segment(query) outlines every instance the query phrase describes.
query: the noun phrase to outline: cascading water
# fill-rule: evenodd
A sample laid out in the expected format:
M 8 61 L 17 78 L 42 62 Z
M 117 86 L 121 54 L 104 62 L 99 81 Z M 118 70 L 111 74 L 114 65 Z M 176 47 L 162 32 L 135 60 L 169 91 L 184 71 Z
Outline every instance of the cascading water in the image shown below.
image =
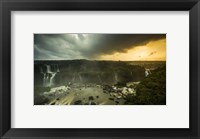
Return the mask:
M 57 73 L 52 73 L 50 79 L 50 86 L 54 85 L 53 80 L 56 74 Z
M 46 73 L 43 73 L 43 85 L 46 86 Z
M 82 78 L 80 74 L 78 74 L 80 82 L 82 83 Z
M 47 69 L 47 73 L 51 73 L 51 69 L 50 65 L 46 65 Z
M 98 78 L 100 83 L 102 83 L 102 81 L 100 75 L 98 73 Z
M 43 69 L 44 68 L 40 67 L 40 71 L 43 75 Z
M 60 72 L 58 65 L 57 66 L 57 73 Z
M 130 74 L 131 72 L 131 76 L 133 76 L 133 72 L 131 70 Z
M 71 82 L 73 83 L 75 80 L 75 74 L 74 72 Z
M 151 73 L 150 69 L 145 69 L 145 77 L 146 77 L 151 74 Z
M 115 72 L 114 74 L 115 82 L 118 82 L 118 76 Z
M 45 65 L 46 69 L 47 70 L 43 70 L 43 67 L 41 67 L 41 74 L 43 74 L 43 86 L 50 86 L 54 85 L 54 79 L 57 73 L 60 72 L 59 67 L 58 69 L 58 65 Z

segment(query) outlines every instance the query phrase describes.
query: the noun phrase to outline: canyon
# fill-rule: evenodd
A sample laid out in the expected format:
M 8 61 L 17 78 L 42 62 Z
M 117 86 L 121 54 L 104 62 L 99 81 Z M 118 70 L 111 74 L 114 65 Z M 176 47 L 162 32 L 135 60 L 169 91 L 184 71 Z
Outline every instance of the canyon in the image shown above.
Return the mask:
M 123 105 L 129 95 L 134 96 L 136 95 L 136 88 L 139 83 L 154 72 L 154 70 L 166 64 L 165 62 L 145 62 L 123 61 L 105 61 L 89 60 L 81 59 L 79 60 L 57 60 L 55 61 L 51 60 L 41 61 L 43 60 L 34 61 L 34 99 L 35 105 Z

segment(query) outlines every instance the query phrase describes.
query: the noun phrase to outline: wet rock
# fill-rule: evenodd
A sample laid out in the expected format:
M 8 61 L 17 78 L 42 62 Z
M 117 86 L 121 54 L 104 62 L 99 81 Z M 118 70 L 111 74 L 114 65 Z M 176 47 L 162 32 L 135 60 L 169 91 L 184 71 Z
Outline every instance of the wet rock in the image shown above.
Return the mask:
M 117 90 L 117 87 L 116 86 L 112 86 L 113 90 Z
M 113 92 L 114 91 L 112 87 L 108 85 L 104 85 L 103 87 L 103 91 L 109 92 Z
M 52 103 L 51 104 L 51 105 L 55 105 L 55 102 L 54 102 Z
M 119 94 L 115 97 L 118 99 L 122 98 L 122 95 Z
M 89 96 L 89 100 L 94 100 L 94 97 L 93 96 Z
M 109 93 L 105 90 L 103 90 L 103 93 Z
M 114 102 L 114 98 L 109 98 L 109 100 L 113 100 Z
M 122 93 L 124 94 L 128 93 L 128 88 L 127 87 L 123 87 Z
M 101 86 L 99 85 L 97 85 L 95 86 L 101 88 Z
M 124 94 L 120 93 L 121 94 L 117 94 L 115 97 L 115 98 L 119 98 L 119 99 L 123 98 Z
M 83 103 L 82 102 L 81 100 L 78 100 L 74 102 L 75 105 L 79 105 Z
M 119 101 L 114 101 L 118 104 L 119 104 Z
M 94 102 L 91 102 L 91 105 L 98 105 Z

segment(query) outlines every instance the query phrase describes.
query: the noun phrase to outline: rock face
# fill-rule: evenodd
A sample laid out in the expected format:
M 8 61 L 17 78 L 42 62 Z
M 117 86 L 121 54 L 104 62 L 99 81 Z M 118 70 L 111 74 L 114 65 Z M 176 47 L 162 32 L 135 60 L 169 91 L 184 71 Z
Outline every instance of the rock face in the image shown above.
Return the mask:
M 52 76 L 54 75 L 51 73 L 52 75 L 50 75 L 50 80 L 53 77 L 53 84 L 50 85 L 65 85 L 71 83 L 76 83 L 85 84 L 89 83 L 104 84 L 112 85 L 117 83 L 120 82 L 132 82 L 141 81 L 144 77 L 145 79 L 145 70 L 143 67 L 135 65 L 130 65 L 126 62 L 116 61 L 100 61 L 78 60 L 66 60 L 64 61 L 35 61 L 34 64 L 34 80 L 35 86 L 42 86 L 44 81 L 44 69 L 41 73 L 41 67 L 46 67 L 43 65 L 47 65 L 45 71 L 48 71 L 49 66 L 52 67 L 52 71 L 56 72 L 56 75 Z

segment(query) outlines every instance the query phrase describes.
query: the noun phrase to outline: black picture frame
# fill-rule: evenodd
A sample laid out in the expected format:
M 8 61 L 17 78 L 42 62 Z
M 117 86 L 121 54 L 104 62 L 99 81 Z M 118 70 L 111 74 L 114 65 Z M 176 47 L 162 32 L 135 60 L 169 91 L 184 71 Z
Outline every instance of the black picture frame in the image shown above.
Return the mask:
M 167 139 L 200 139 L 200 99 L 199 88 L 200 72 L 198 71 L 200 68 L 200 37 L 200 4 L 199 0 L 0 0 L 0 137 L 3 139 L 18 139 L 22 138 L 26 139 L 41 138 L 68 138 L 81 139 L 91 138 L 98 139 L 102 138 L 106 139 L 110 138 L 125 139 L 123 138 L 138 139 L 152 139 L 156 138 Z M 189 71 L 190 79 L 189 77 L 190 95 L 190 128 L 166 128 L 164 129 L 154 128 L 146 129 L 148 128 L 138 129 L 133 128 L 121 129 L 96 129 L 98 128 L 90 129 L 42 129 L 36 128 L 38 129 L 11 128 L 11 67 L 12 69 L 11 60 L 11 11 L 64 11 L 67 10 L 72 10 L 77 11 L 84 10 L 95 11 L 93 10 L 106 11 L 176 11 L 189 11 L 189 27 L 190 31 L 189 34 L 190 38 L 189 47 Z

